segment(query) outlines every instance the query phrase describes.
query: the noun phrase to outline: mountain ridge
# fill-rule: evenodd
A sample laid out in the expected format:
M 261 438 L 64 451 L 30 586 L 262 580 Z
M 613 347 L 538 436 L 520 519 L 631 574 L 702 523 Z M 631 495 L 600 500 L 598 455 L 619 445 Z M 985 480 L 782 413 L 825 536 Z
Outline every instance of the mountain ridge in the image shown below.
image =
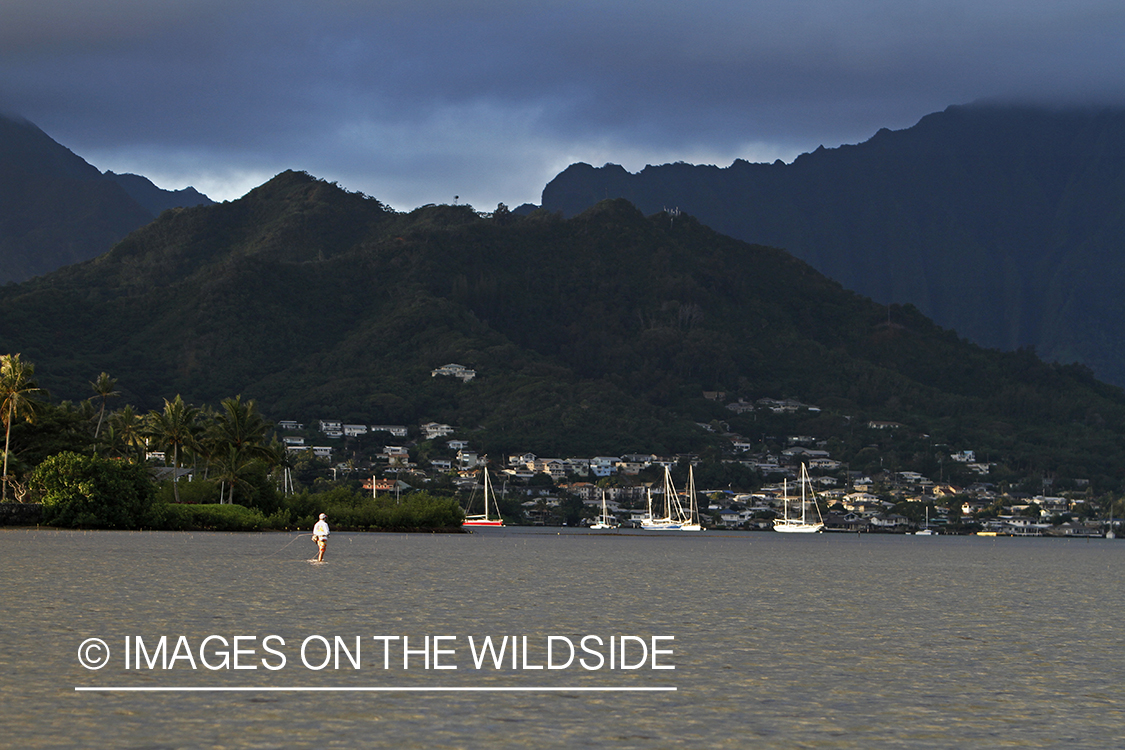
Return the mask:
M 909 305 L 880 306 L 854 293 L 784 251 L 722 236 L 689 215 L 660 212 L 647 216 L 625 200 L 603 201 L 569 220 L 543 210 L 521 218 L 504 211 L 481 215 L 468 206 L 427 206 L 404 214 L 301 172 L 285 172 L 235 202 L 167 211 L 99 257 L 0 291 L 0 351 L 20 351 L 56 398 L 84 399 L 97 372 L 112 373 L 125 400 L 147 410 L 178 394 L 193 403 L 212 403 L 236 393 L 252 399 L 273 419 L 333 418 L 371 424 L 451 423 L 483 451 L 529 450 L 544 455 L 721 450 L 720 424 L 747 436 L 777 428 L 753 415 L 738 415 L 702 394 L 722 391 L 728 400 L 794 397 L 823 408 L 800 428 L 824 440 L 871 442 L 887 439 L 848 425 L 883 419 L 911 426 L 903 450 L 924 452 L 926 440 L 1008 456 L 1021 465 L 1114 483 L 1125 464 L 1113 460 L 1125 447 L 1125 393 L 1096 381 L 1084 367 L 1046 364 L 1029 352 L 987 352 L 934 324 Z M 453 361 L 478 371 L 470 383 L 433 376 L 431 371 Z
M 0 114 L 0 283 L 24 280 L 101 254 L 133 230 L 153 220 L 162 211 L 175 206 L 209 204 L 213 201 L 192 188 L 176 191 L 162 190 L 140 175 L 104 173 L 49 137 L 46 133 L 25 118 Z
M 1125 110 L 1098 108 L 1049 110 L 1011 105 L 980 104 L 953 107 L 924 117 L 912 129 L 879 131 L 865 143 L 805 153 L 791 163 L 753 164 L 738 160 L 728 167 L 680 164 L 649 166 L 633 175 L 617 165 L 568 167 L 544 188 L 542 208 L 570 215 L 606 197 L 625 197 L 647 213 L 677 206 L 724 234 L 788 250 L 844 285 L 883 303 L 912 303 L 936 321 L 987 347 L 1010 349 L 1032 346 L 1049 360 L 1084 362 L 1112 383 L 1125 384 L 1125 310 L 1115 291 L 1125 269 L 1115 250 L 1125 242 Z

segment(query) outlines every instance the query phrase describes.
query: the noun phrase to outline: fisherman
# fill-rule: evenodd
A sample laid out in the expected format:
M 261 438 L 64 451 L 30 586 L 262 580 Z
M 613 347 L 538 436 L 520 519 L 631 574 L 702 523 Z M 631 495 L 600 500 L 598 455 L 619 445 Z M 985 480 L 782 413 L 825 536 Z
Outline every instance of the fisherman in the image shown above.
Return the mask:
M 318 544 L 318 549 L 317 562 L 322 562 L 326 549 L 327 541 L 330 534 L 329 526 L 326 521 L 326 514 L 320 513 L 318 522 L 314 525 L 313 532 L 313 540 Z

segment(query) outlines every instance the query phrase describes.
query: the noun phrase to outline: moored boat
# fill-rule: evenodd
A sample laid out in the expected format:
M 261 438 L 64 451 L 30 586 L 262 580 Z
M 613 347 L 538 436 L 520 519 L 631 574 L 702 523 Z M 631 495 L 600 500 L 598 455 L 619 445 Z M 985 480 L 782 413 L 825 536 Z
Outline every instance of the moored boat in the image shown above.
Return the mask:
M 462 527 L 504 527 L 503 521 L 496 506 L 486 463 L 482 468 L 484 491 L 484 514 L 466 515 Z M 496 510 L 494 518 L 489 516 L 489 508 L 490 500 Z
M 698 518 L 698 509 L 695 492 L 693 469 L 689 466 L 688 510 L 684 510 L 671 479 L 669 467 L 665 466 L 664 486 L 663 490 L 664 500 L 664 515 L 656 519 L 652 514 L 651 493 L 649 495 L 647 516 L 641 519 L 641 528 L 645 530 L 660 531 L 703 531 Z
M 820 515 L 819 507 L 815 505 L 815 493 L 814 497 L 814 505 L 817 509 L 818 523 L 807 520 L 806 507 L 807 509 L 806 489 L 810 482 L 805 464 L 801 464 L 801 468 L 799 481 L 801 488 L 801 507 L 800 518 L 789 516 L 789 503 L 787 482 L 785 486 L 783 502 L 783 517 L 773 521 L 773 529 L 778 532 L 787 533 L 817 533 L 824 529 L 823 520 Z
M 599 530 L 614 529 L 618 528 L 616 520 L 609 516 L 607 509 L 606 498 L 604 488 L 602 491 L 602 513 L 597 519 L 595 523 L 591 524 L 589 528 L 593 530 Z

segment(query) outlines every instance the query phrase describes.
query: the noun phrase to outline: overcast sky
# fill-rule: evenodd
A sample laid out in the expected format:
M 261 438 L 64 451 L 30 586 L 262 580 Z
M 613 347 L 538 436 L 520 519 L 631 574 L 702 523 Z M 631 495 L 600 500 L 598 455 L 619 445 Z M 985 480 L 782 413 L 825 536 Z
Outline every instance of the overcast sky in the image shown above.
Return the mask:
M 217 200 L 233 199 L 285 169 L 301 169 L 406 210 L 425 203 L 469 202 L 481 210 L 539 200 L 543 185 L 571 162 L 618 163 L 631 170 L 674 161 L 728 165 L 735 159 L 789 161 L 802 152 L 866 140 L 882 127 L 900 130 L 945 107 L 987 98 L 1125 104 L 1125 2 L 1114 0 L 556 0 L 3 0 L 0 10 L 0 110 L 22 115 L 98 168 L 141 173 L 167 189 L 193 185 Z

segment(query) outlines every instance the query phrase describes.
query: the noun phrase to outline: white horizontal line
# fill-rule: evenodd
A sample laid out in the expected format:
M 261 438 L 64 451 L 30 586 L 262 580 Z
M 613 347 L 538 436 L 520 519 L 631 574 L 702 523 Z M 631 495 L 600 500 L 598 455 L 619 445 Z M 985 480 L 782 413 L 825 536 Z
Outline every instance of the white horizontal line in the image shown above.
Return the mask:
M 116 686 L 86 687 L 75 686 L 75 692 L 648 692 L 677 691 L 675 686 L 647 687 L 550 687 L 546 686 L 528 687 L 299 687 L 206 687 L 184 686 L 155 687 Z

